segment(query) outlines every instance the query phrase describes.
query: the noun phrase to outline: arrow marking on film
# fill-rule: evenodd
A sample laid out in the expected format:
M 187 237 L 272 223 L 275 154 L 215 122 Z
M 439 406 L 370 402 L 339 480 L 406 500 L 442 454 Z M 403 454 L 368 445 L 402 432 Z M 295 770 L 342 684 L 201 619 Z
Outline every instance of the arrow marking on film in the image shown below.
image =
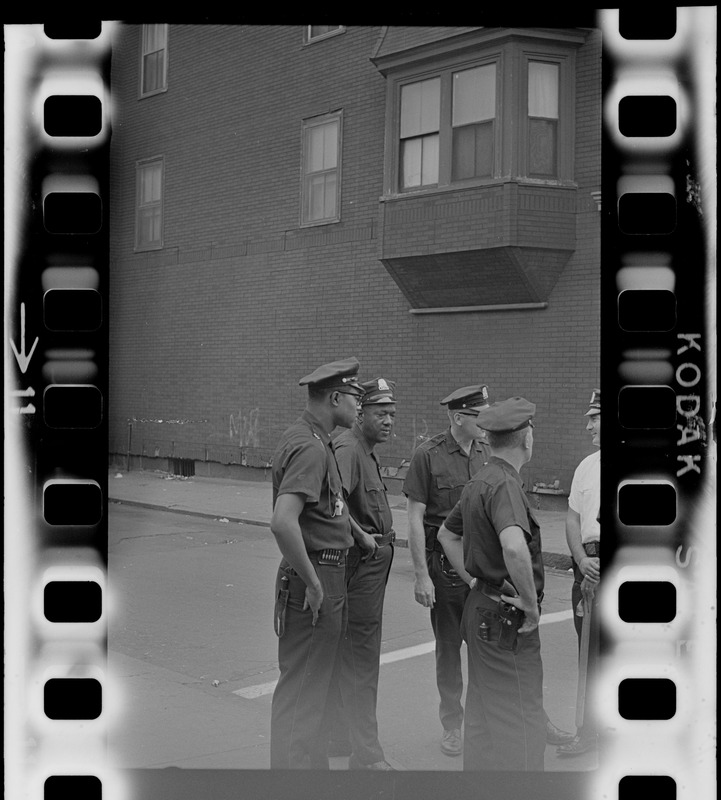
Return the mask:
M 25 353 L 25 304 L 21 302 L 21 328 L 20 351 L 16 348 L 15 342 L 11 339 L 10 343 L 19 366 L 22 373 L 25 373 L 39 340 L 37 336 L 28 354 Z

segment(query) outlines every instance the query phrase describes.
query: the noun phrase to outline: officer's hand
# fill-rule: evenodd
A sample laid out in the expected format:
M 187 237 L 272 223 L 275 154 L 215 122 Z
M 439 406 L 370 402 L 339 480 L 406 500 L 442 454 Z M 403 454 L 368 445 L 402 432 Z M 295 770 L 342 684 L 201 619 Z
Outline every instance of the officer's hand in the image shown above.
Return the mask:
M 584 577 L 587 577 L 594 581 L 598 581 L 600 577 L 600 559 L 597 557 L 584 557 L 579 564 L 579 568 Z
M 313 614 L 312 625 L 315 626 L 323 599 L 324 596 L 322 587 L 319 583 L 317 587 L 311 586 L 306 587 L 303 610 L 310 608 Z
M 377 542 L 371 534 L 363 533 L 356 541 L 357 544 L 364 553 L 360 561 L 367 561 L 369 558 L 374 556 L 378 548 Z
M 586 577 L 585 577 L 581 583 L 581 592 L 584 599 L 587 604 L 591 603 L 595 595 L 595 589 L 599 582 Z
M 523 611 L 525 615 L 524 620 L 518 631 L 519 634 L 526 634 L 531 632 L 538 627 L 540 619 L 540 612 L 538 608 L 538 604 L 534 601 L 531 607 L 527 607 L 523 602 L 519 596 L 501 595 L 502 600 L 518 608 Z
M 416 577 L 414 585 L 414 590 L 415 600 L 421 605 L 433 608 L 435 601 L 435 587 L 429 575 L 422 577 Z

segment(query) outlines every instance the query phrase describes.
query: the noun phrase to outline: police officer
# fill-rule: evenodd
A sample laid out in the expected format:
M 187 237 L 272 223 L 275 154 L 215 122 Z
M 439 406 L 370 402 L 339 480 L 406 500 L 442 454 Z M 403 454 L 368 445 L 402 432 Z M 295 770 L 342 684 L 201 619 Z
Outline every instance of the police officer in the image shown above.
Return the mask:
M 574 578 L 571 595 L 575 627 L 579 642 L 579 651 L 582 643 L 582 627 L 584 622 L 590 626 L 590 637 L 585 645 L 589 651 L 584 656 L 587 681 L 594 668 L 598 654 L 598 620 L 591 620 L 591 612 L 595 610 L 595 590 L 600 578 L 600 525 L 598 520 L 600 505 L 601 391 L 594 388 L 586 414 L 587 419 L 586 430 L 591 434 L 593 447 L 599 448 L 581 461 L 574 473 L 569 495 L 566 522 L 566 539 L 571 553 Z M 559 747 L 556 753 L 560 756 L 576 756 L 597 748 L 597 738 L 595 727 L 589 719 L 589 710 L 586 706 L 583 720 L 573 741 Z
M 351 751 L 349 767 L 353 769 L 391 770 L 379 741 L 376 713 L 384 595 L 394 553 L 393 520 L 375 447 L 388 441 L 392 432 L 396 410 L 394 382 L 380 377 L 362 384 L 365 393 L 361 401 L 361 413 L 352 428 L 341 433 L 335 440 L 335 451 L 348 502 L 354 542 L 347 555 L 346 574 L 348 617 L 347 630 L 341 646 L 341 662 L 339 674 L 340 702 L 336 711 L 343 714 L 349 730 Z
M 461 729 L 463 720 L 462 694 L 463 688 L 461 657 L 462 638 L 460 625 L 468 587 L 449 562 L 437 538 L 438 528 L 460 497 L 464 486 L 490 456 L 484 432 L 475 424 L 479 411 L 488 406 L 488 389 L 485 384 L 460 387 L 439 402 L 446 406 L 450 427 L 419 445 L 413 453 L 403 487 L 407 500 L 409 548 L 415 572 L 415 601 L 430 608 L 431 623 L 436 641 L 436 680 L 440 697 L 439 714 L 443 728 L 441 751 L 451 757 L 462 753 Z
M 354 357 L 321 366 L 298 382 L 308 387 L 306 411 L 282 435 L 273 457 L 273 509 L 271 528 L 283 557 L 277 574 L 274 625 L 279 638 L 278 653 L 280 676 L 273 696 L 271 718 L 271 768 L 329 768 L 322 727 L 329 688 L 346 622 L 345 558 L 349 547 L 353 544 L 348 511 L 330 434 L 336 426 L 348 428 L 354 423 L 363 391 L 357 379 L 359 364 Z
M 462 632 L 468 648 L 469 674 L 464 727 L 464 770 L 543 770 L 546 739 L 546 719 L 543 707 L 543 674 L 538 626 L 544 585 L 544 570 L 541 554 L 540 527 L 528 503 L 519 471 L 532 457 L 534 404 L 520 397 L 514 397 L 479 411 L 477 423 L 487 431 L 492 456 L 464 489 L 462 496 L 439 530 L 438 537 L 451 563 L 471 588 L 463 615 Z

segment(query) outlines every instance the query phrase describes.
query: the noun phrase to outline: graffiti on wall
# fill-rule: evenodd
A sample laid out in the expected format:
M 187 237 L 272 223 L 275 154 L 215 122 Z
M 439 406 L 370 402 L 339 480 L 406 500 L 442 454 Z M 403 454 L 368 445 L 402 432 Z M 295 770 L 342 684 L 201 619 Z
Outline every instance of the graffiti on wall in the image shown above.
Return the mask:
M 260 409 L 257 407 L 252 409 L 245 415 L 240 408 L 237 414 L 231 414 L 229 418 L 229 437 L 231 441 L 241 447 L 260 447 L 260 442 L 259 429 Z
M 413 449 L 430 437 L 427 422 L 424 418 L 413 415 L 411 419 L 412 431 L 412 447 Z

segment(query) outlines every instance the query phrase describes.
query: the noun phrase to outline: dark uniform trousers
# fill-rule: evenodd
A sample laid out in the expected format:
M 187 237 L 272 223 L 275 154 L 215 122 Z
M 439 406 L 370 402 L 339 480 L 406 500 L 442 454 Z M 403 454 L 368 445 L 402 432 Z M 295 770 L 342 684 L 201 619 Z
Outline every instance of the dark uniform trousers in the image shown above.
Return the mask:
M 379 741 L 376 715 L 384 597 L 394 553 L 394 545 L 388 544 L 377 548 L 376 557 L 362 561 L 363 552 L 356 544 L 348 550 L 346 569 L 348 620 L 339 655 L 338 681 L 330 698 L 326 723 L 326 732 L 334 742 L 348 741 L 354 756 L 362 764 L 371 764 L 385 759 Z
M 435 605 L 430 611 L 431 623 L 436 642 L 435 654 L 436 658 L 436 681 L 440 697 L 439 714 L 444 730 L 461 729 L 463 721 L 463 707 L 461 701 L 463 686 L 461 652 L 463 639 L 461 625 L 462 616 L 469 591 L 469 587 L 453 568 L 443 553 L 436 549 L 426 551 L 428 571 L 435 588 Z
M 306 584 L 284 560 L 279 567 L 276 591 L 282 577 L 287 575 L 289 592 L 283 634 L 279 639 L 278 656 L 280 676 L 273 695 L 271 717 L 271 768 L 299 768 L 328 769 L 327 747 L 323 727 L 325 711 L 330 687 L 333 683 L 339 649 L 346 625 L 347 615 L 344 559 L 339 565 L 321 565 L 310 555 L 323 589 L 324 595 L 315 627 L 312 623 L 312 610 L 303 608 Z
M 497 603 L 476 591 L 471 591 L 464 611 L 463 632 L 468 647 L 469 673 L 465 712 L 463 770 L 543 771 L 546 740 L 546 718 L 543 706 L 543 671 L 538 630 L 518 636 L 518 648 L 516 653 L 501 649 L 496 641 L 481 641 L 478 635 L 482 609 L 497 610 Z

